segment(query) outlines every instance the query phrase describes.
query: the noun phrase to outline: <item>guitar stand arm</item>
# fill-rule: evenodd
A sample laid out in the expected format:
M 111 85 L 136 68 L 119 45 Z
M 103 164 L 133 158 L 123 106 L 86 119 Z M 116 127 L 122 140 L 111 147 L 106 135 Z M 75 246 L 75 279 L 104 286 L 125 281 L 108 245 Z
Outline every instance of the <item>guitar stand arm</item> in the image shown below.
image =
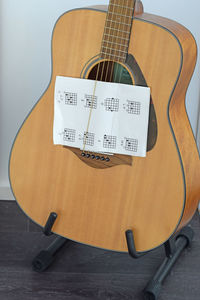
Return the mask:
M 176 239 L 172 238 L 168 240 L 165 244 L 165 247 L 166 257 L 154 276 L 149 282 L 144 291 L 144 299 L 147 300 L 157 300 L 164 280 L 167 276 L 184 249 L 191 245 L 194 233 L 191 227 L 184 227 L 180 232 L 176 238 Z
M 44 250 L 43 250 L 33 259 L 32 264 L 33 270 L 37 272 L 42 272 L 44 271 L 52 264 L 56 257 L 56 255 L 61 248 L 67 243 L 69 243 L 69 240 L 63 237 L 57 236 L 57 238 Z M 53 234 L 51 230 L 57 218 L 57 214 L 53 211 L 49 216 L 45 226 L 44 225 L 43 233 L 48 236 L 52 235 Z
M 132 230 L 127 230 L 125 234 L 126 234 L 126 238 L 128 250 L 130 256 L 137 259 L 138 258 L 139 258 L 144 255 L 148 253 L 149 252 L 137 252 L 135 247 L 135 243 L 134 239 L 133 232 Z
M 51 212 L 45 225 L 43 229 L 43 233 L 47 236 L 49 236 L 53 234 L 52 231 L 51 231 L 54 224 L 56 220 L 58 215 L 56 214 L 58 213 L 52 212 Z

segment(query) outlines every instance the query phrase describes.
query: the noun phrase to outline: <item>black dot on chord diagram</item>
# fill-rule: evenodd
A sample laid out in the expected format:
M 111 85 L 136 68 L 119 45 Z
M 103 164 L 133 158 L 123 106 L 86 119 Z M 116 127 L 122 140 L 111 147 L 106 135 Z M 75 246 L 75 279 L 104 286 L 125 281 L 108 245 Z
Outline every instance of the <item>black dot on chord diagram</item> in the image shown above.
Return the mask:
M 104 135 L 103 143 L 103 147 L 106 148 L 114 149 L 116 148 L 116 144 L 117 138 L 116 136 L 106 135 Z
M 65 128 L 64 130 L 64 134 L 63 139 L 65 141 L 71 142 L 75 142 L 75 138 L 76 130 L 72 129 Z
M 106 111 L 117 112 L 119 111 L 119 99 L 115 98 L 106 98 L 105 101 L 105 107 Z
M 97 108 L 97 96 L 89 95 L 86 94 L 85 96 L 85 100 L 86 102 L 85 107 L 95 109 Z
M 93 146 L 94 144 L 94 137 L 95 137 L 94 133 L 86 132 L 84 134 L 83 144 L 86 145 Z
M 129 138 L 125 139 L 125 150 L 135 152 L 139 151 L 138 150 L 138 140 L 136 139 Z
M 65 92 L 65 104 L 68 105 L 75 105 L 76 107 L 77 103 L 77 94 L 75 93 L 71 93 Z
M 127 103 L 128 101 L 127 107 L 127 111 L 129 114 L 133 114 L 140 115 L 141 111 L 141 103 L 136 101 L 129 101 L 128 99 Z

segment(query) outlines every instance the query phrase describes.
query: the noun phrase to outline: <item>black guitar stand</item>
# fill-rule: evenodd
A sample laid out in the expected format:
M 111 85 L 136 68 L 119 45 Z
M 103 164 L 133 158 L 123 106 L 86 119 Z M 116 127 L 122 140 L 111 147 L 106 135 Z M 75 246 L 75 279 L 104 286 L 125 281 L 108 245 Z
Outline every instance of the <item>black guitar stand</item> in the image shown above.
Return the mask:
M 184 249 L 191 245 L 194 233 L 191 227 L 187 226 L 188 227 L 183 228 L 176 237 L 172 237 L 164 243 L 166 257 L 154 276 L 149 282 L 143 292 L 145 300 L 157 300 L 161 290 L 162 284 L 174 265 Z M 37 272 L 42 272 L 46 270 L 54 261 L 59 250 L 66 244 L 70 243 L 71 241 L 65 238 L 58 236 L 50 245 L 47 249 L 43 250 L 36 256 L 32 262 L 33 270 Z M 127 230 L 125 234 L 126 234 L 127 245 L 129 254 L 132 258 L 137 259 L 148 253 L 149 252 L 137 252 L 135 246 L 133 230 Z M 54 224 L 57 218 L 57 214 L 53 211 L 49 216 L 49 217 L 45 226 L 43 230 L 43 233 L 48 236 L 52 235 L 51 231 Z
M 194 235 L 194 233 L 191 227 L 188 226 L 183 228 L 175 238 L 173 237 L 164 243 L 166 257 L 154 276 L 149 282 L 144 290 L 144 300 L 157 300 L 164 280 L 167 276 L 184 249 L 191 245 L 192 240 Z M 132 230 L 128 230 L 126 233 L 127 244 L 129 253 L 131 257 L 135 258 L 139 258 L 149 252 L 143 253 L 137 253 L 135 247 L 133 234 Z

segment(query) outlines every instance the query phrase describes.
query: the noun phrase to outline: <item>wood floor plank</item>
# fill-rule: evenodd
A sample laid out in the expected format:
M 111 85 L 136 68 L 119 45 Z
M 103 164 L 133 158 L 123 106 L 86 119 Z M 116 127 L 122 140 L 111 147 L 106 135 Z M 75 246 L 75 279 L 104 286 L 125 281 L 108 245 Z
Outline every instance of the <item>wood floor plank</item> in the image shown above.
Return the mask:
M 132 275 L 122 274 L 124 275 L 114 274 L 79 274 L 75 273 L 71 274 L 65 274 L 57 273 L 53 281 L 52 273 L 40 274 L 14 273 L 16 272 L 7 274 L 6 275 L 0 284 L 0 296 L 3 295 L 5 300 L 15 299 L 16 294 L 18 295 L 18 299 L 23 300 L 42 299 L 46 298 L 59 300 L 64 299 L 102 299 L 100 300 L 109 299 L 141 299 L 141 291 L 148 276 L 139 276 L 136 278 Z
M 40 232 L 42 231 L 42 227 L 34 222 L 28 218 L 27 219 L 27 225 L 28 227 L 27 231 L 30 232 Z
M 148 275 L 144 276 L 145 275 L 115 274 L 76 274 L 78 273 L 69 274 L 57 273 L 55 278 L 52 273 L 39 274 L 16 272 L 12 272 L 10 273 L 6 273 L 0 282 L 0 298 L 6 300 L 35 300 L 52 299 L 61 300 L 65 299 L 80 300 L 84 299 L 117 300 L 143 300 L 142 291 L 148 279 Z M 196 280 L 196 274 L 192 275 L 190 285 L 184 274 L 178 278 L 175 274 L 169 278 L 164 286 L 160 296 L 160 300 L 180 300 L 184 299 L 197 300 L 199 299 L 199 289 Z
M 18 206 L 15 201 L 0 201 L 0 232 L 23 232 L 27 230 L 27 218 L 22 211 Z

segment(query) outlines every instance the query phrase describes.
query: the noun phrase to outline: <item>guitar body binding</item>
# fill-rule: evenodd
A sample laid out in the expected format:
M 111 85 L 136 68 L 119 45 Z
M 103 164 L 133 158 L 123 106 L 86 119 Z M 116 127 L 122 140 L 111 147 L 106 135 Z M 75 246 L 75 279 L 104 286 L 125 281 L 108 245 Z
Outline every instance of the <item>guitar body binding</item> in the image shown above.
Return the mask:
M 89 9 L 72 10 L 63 15 L 55 25 L 52 43 L 52 76 L 49 86 L 26 119 L 15 139 L 10 158 L 10 180 L 13 192 L 22 210 L 34 221 L 43 227 L 49 215 L 53 210 L 58 215 L 52 231 L 71 240 L 97 247 L 115 251 L 127 252 L 125 233 L 128 229 L 133 230 L 136 250 L 141 252 L 153 249 L 164 243 L 178 230 L 187 224 L 196 210 L 200 194 L 199 178 L 200 174 L 199 156 L 185 108 L 185 96 L 196 62 L 196 44 L 190 32 L 182 26 L 167 19 L 146 14 L 142 14 L 134 18 L 130 40 L 127 65 L 132 71 L 134 84 L 148 85 L 151 89 L 152 104 L 151 109 L 152 126 L 149 137 L 149 147 L 146 158 L 130 157 L 123 163 L 114 161 L 114 168 L 110 167 L 103 168 L 89 165 L 81 160 L 80 153 L 74 153 L 72 149 L 65 147 L 53 145 L 53 136 L 54 85 L 56 76 L 81 77 L 88 73 L 84 71 L 88 61 L 98 56 L 101 45 L 100 35 L 102 38 L 106 15 L 104 11 Z M 139 77 L 134 74 L 135 65 L 141 70 Z

